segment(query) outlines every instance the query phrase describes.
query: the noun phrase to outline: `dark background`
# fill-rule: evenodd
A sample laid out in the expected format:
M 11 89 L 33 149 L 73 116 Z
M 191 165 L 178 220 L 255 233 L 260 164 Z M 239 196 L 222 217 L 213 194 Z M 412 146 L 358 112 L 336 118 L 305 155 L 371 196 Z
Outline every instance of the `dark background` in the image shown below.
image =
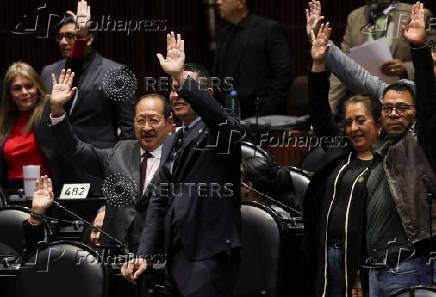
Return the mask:
M 21 60 L 30 63 L 39 73 L 44 65 L 57 61 L 60 57 L 57 44 L 55 40 L 56 30 L 52 29 L 48 38 L 37 38 L 37 36 L 45 36 L 50 14 L 63 15 L 64 11 L 69 10 L 76 11 L 77 1 L 69 0 L 0 0 L 0 51 L 1 55 L 0 66 L 0 72 L 2 76 L 13 61 Z M 112 20 L 166 20 L 167 31 L 172 29 L 183 34 L 187 61 L 201 63 L 209 67 L 212 63 L 213 52 L 208 49 L 208 34 L 205 11 L 207 6 L 203 0 L 90 0 L 92 20 L 101 20 L 102 15 L 110 16 Z M 129 66 L 138 79 L 138 96 L 144 93 L 144 76 L 150 76 L 156 77 L 163 74 L 154 55 L 159 51 L 164 54 L 165 46 L 165 31 L 147 32 L 142 31 L 128 34 L 124 31 L 118 32 L 98 32 L 95 48 L 104 56 Z M 305 17 L 304 10 L 308 3 L 304 0 L 257 0 L 255 13 L 278 21 L 284 25 L 288 39 L 293 60 L 295 73 L 299 75 L 305 75 L 308 63 L 308 52 L 309 48 L 305 34 Z M 337 43 L 341 41 L 345 29 L 347 13 L 364 4 L 364 0 L 322 0 L 324 14 L 333 26 L 333 34 L 332 39 Z M 38 32 L 26 35 L 19 35 L 11 33 L 20 21 L 23 29 L 33 27 L 35 19 L 39 13 Z M 436 4 L 434 0 L 425 0 L 424 4 L 435 12 Z M 52 17 L 51 28 L 62 18 Z M 218 26 L 224 25 L 216 16 Z M 46 8 L 37 10 L 45 4 Z M 411 3 L 414 1 L 403 1 Z

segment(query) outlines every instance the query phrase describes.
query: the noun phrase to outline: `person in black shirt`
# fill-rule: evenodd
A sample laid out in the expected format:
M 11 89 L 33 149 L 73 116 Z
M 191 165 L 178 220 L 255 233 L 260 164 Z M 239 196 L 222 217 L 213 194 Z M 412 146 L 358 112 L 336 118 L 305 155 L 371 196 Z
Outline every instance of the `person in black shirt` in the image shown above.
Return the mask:
M 283 28 L 279 23 L 256 15 L 247 8 L 247 0 L 217 0 L 217 6 L 220 16 L 231 24 L 222 29 L 218 34 L 214 66 L 214 73 L 223 81 L 225 77 L 234 78 L 231 82 L 239 97 L 241 106 L 241 119 L 254 116 L 256 112 L 255 104 L 256 98 L 260 98 L 260 107 L 261 115 L 276 114 L 282 110 L 290 88 L 293 76 L 291 64 L 290 52 Z

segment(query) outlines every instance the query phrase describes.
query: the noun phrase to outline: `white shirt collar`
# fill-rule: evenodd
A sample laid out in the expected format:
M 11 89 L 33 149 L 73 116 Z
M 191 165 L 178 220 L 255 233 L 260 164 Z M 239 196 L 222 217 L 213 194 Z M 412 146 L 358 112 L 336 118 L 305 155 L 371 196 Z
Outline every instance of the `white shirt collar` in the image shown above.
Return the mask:
M 159 159 L 161 158 L 162 146 L 161 144 L 160 146 L 153 151 L 151 152 L 149 152 L 154 158 Z M 141 147 L 140 148 L 140 156 L 142 156 L 146 151 Z

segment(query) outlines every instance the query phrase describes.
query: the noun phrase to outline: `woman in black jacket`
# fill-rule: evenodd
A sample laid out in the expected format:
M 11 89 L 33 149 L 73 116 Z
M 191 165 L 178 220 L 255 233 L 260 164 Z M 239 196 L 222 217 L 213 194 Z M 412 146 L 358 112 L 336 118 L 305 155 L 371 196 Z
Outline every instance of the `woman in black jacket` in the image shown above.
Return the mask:
M 326 26 L 322 25 L 316 38 L 312 31 L 312 47 L 311 52 L 313 63 L 309 76 L 309 99 L 311 122 L 323 148 L 327 153 L 323 163 L 313 177 L 307 191 L 303 207 L 305 232 L 304 245 L 307 263 L 310 296 L 351 296 L 351 292 L 356 286 L 359 265 L 364 251 L 364 227 L 366 194 L 366 180 L 369 174 L 369 168 L 372 158 L 371 146 L 376 143 L 381 126 L 380 119 L 380 104 L 376 101 L 366 97 L 354 97 L 346 103 L 345 130 L 346 137 L 340 136 L 339 129 L 334 119 L 328 102 L 329 84 L 329 75 L 325 67 L 325 58 L 329 47 L 327 42 L 331 33 L 328 22 Z

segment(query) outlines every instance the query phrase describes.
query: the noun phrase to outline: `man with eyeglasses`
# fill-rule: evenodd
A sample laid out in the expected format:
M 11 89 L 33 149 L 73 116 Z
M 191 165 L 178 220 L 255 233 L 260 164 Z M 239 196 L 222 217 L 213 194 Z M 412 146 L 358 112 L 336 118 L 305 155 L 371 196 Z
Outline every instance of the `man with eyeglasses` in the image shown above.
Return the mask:
M 134 109 L 137 100 L 135 95 L 125 95 L 122 101 L 110 97 L 110 87 L 106 87 L 103 82 L 106 75 L 111 73 L 114 75 L 127 67 L 101 56 L 93 47 L 96 38 L 95 31 L 87 30 L 91 20 L 90 9 L 86 1 L 80 0 L 76 14 L 70 11 L 66 13 L 71 15 L 66 17 L 61 24 L 56 39 L 63 59 L 44 67 L 41 74 L 41 79 L 46 88 L 48 94 L 52 93 L 52 87 L 51 73 L 59 74 L 61 70 L 70 68 L 76 73 L 73 85 L 79 87 L 72 100 L 65 105 L 65 110 L 74 131 L 80 140 L 99 148 L 112 148 L 119 140 L 134 139 L 133 121 Z M 87 183 L 91 182 L 91 196 L 100 196 L 102 181 L 99 177 L 90 175 L 73 163 L 59 157 L 58 164 L 64 163 L 58 167 L 67 169 L 60 172 L 52 173 L 55 185 L 55 194 L 57 195 L 63 183 L 77 183 L 82 182 Z
M 366 242 L 368 257 L 363 267 L 369 268 L 369 297 L 390 296 L 397 293 L 402 289 L 419 285 L 432 285 L 433 265 L 429 265 L 432 258 L 432 249 L 433 235 L 436 231 L 436 207 L 432 205 L 432 198 L 436 193 L 436 140 L 434 133 L 436 126 L 436 106 L 435 81 L 431 51 L 431 44 L 427 40 L 423 4 L 417 2 L 412 9 L 411 20 L 407 30 L 403 25 L 402 31 L 404 38 L 410 43 L 412 60 L 416 71 L 415 83 L 405 80 L 389 85 L 372 75 L 348 57 L 333 44 L 330 45 L 326 63 L 328 69 L 338 76 L 344 84 L 355 92 L 383 99 L 382 112 L 382 122 L 385 140 L 378 148 L 374 150 L 370 176 L 366 182 L 368 194 L 367 209 Z
M 161 67 L 172 79 L 173 88 L 170 95 L 170 102 L 175 114 L 183 123 L 183 128 L 166 140 L 163 147 L 161 166 L 158 173 L 160 186 L 152 193 L 140 244 L 136 258 L 124 264 L 121 272 L 126 279 L 135 284 L 154 260 L 150 256 L 160 252 L 163 246 L 167 255 L 165 291 L 158 296 L 211 297 L 232 297 L 239 273 L 241 238 L 240 189 L 240 162 L 241 158 L 239 118 L 230 110 L 222 107 L 213 96 L 210 77 L 206 68 L 194 63 L 185 63 L 184 41 L 180 34 L 170 33 L 167 37 L 167 53 L 165 58 L 162 54 L 157 54 Z
M 71 87 L 74 75 L 70 70 L 62 70 L 58 83 L 55 77 L 52 78 L 54 86 L 50 101 L 50 129 L 57 149 L 66 158 L 80 166 L 93 175 L 103 178 L 116 173 L 120 173 L 130 177 L 134 180 L 137 187 L 135 190 L 138 194 L 135 199 L 120 207 L 107 204 L 105 216 L 102 229 L 122 242 L 127 243 L 130 252 L 135 252 L 138 247 L 148 202 L 148 195 L 143 195 L 148 188 L 153 186 L 152 180 L 159 166 L 163 142 L 173 131 L 175 127 L 168 99 L 158 94 L 149 94 L 142 97 L 137 104 L 135 111 L 134 124 L 136 140 L 121 140 L 113 147 L 102 149 L 80 140 L 72 127 L 70 118 L 63 113 L 65 104 L 72 99 L 75 89 Z M 108 238 L 100 235 L 99 242 L 106 244 L 116 244 Z M 53 114 L 63 114 L 57 117 Z

